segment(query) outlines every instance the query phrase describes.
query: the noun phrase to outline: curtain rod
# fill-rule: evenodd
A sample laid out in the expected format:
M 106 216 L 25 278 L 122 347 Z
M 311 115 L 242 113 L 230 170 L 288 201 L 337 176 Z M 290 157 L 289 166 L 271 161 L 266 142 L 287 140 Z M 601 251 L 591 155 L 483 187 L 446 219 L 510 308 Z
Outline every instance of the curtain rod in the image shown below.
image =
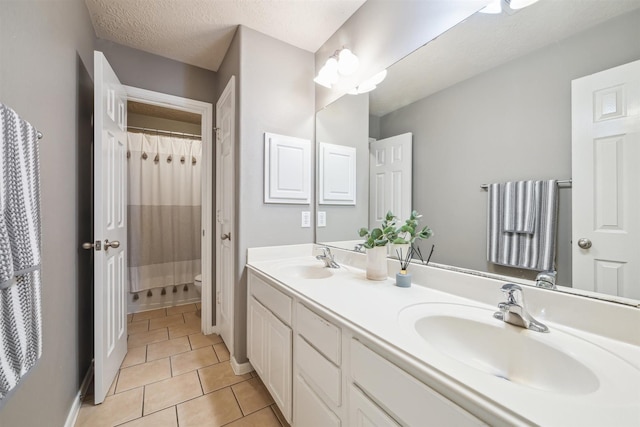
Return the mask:
M 139 127 L 131 126 L 127 126 L 127 129 L 146 131 L 157 133 L 163 133 L 171 135 L 178 135 L 192 137 L 198 138 L 202 138 L 202 136 L 201 135 L 185 133 L 181 132 L 169 131 L 154 129 Z
M 566 180 L 557 180 L 557 184 L 559 185 L 564 184 L 562 185 L 566 185 L 566 187 L 571 187 L 572 185 L 572 179 L 568 179 Z M 482 189 L 488 189 L 489 185 L 490 184 L 483 184 L 479 187 Z

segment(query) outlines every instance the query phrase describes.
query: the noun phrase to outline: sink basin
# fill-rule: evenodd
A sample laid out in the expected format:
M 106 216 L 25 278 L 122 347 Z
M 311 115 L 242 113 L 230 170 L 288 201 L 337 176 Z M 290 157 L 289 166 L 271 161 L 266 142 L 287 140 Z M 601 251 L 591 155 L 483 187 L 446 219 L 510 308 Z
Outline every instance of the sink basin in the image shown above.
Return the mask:
M 310 265 L 304 264 L 300 265 L 296 264 L 291 264 L 280 267 L 280 272 L 285 275 L 295 279 L 323 279 L 331 277 L 333 274 L 331 269 L 324 267 L 320 262 L 316 265 Z
M 411 329 L 423 340 L 424 344 L 455 360 L 484 373 L 524 387 L 567 395 L 581 395 L 593 393 L 601 387 L 599 376 L 580 359 L 585 354 L 598 357 L 598 363 L 624 364 L 623 368 L 630 368 L 621 359 L 582 339 L 553 329 L 548 333 L 535 332 L 507 324 L 492 317 L 493 310 L 468 305 L 437 303 L 425 303 L 407 307 L 399 313 L 399 322 Z

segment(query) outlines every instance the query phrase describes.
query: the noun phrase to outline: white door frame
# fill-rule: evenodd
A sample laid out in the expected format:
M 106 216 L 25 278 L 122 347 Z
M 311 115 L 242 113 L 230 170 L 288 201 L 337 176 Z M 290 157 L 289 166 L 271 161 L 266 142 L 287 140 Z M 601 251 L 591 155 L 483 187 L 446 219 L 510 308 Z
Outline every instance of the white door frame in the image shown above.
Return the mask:
M 217 332 L 213 321 L 213 298 L 214 292 L 212 268 L 212 239 L 213 211 L 212 207 L 213 191 L 213 155 L 215 147 L 213 145 L 213 105 L 209 103 L 171 95 L 125 85 L 128 100 L 202 115 L 201 116 L 202 154 L 202 183 L 201 187 L 202 201 L 202 232 L 201 255 L 202 263 L 201 327 L 204 334 L 209 334 Z

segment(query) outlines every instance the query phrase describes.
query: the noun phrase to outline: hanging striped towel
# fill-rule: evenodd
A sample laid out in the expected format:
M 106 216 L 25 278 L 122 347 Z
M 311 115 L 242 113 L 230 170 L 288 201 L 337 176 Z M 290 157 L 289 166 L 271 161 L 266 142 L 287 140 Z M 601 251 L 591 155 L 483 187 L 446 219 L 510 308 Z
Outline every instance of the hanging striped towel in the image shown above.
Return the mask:
M 40 194 L 37 132 L 29 123 L 21 119 L 12 109 L 0 104 L 0 298 L 0 400 L 4 399 L 20 380 L 38 360 L 41 354 L 41 329 L 40 258 L 41 254 L 40 231 Z
M 488 221 L 487 258 L 489 262 L 502 265 L 535 270 L 539 271 L 555 269 L 558 200 L 557 195 L 557 183 L 555 180 L 535 181 L 533 188 L 534 197 L 533 234 L 505 230 L 505 203 L 510 202 L 508 193 L 505 198 L 506 183 L 494 183 L 489 185 L 488 206 Z
M 535 210 L 535 182 L 531 180 L 525 181 L 509 182 L 505 183 L 504 198 L 504 231 L 511 232 L 533 234 L 534 230 Z

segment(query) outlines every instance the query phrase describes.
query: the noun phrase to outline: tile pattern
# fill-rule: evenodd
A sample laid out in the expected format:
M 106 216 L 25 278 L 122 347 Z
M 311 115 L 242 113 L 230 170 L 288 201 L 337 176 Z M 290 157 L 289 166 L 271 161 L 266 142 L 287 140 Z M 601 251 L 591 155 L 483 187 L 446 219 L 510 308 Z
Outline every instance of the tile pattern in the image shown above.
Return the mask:
M 289 427 L 261 380 L 253 373 L 237 376 L 233 372 L 229 360 L 229 352 L 219 335 L 204 336 L 200 331 L 200 304 L 189 304 L 169 308 L 154 310 L 128 315 L 128 353 L 104 402 L 100 405 L 93 405 L 93 386 L 89 386 L 91 395 L 86 396 L 78 415 L 75 427 L 168 427 L 209 426 L 242 427 L 246 426 L 275 427 Z

